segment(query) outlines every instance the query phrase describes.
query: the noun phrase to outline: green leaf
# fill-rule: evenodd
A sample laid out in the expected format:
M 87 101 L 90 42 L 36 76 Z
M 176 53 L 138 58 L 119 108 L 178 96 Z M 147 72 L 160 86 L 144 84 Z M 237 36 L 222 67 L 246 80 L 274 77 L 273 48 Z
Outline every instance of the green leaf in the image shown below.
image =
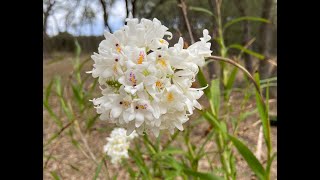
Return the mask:
M 261 99 L 258 90 L 257 92 L 257 89 L 255 93 L 257 106 L 261 121 L 262 121 L 263 130 L 264 134 L 265 141 L 268 149 L 268 152 L 270 152 L 271 148 L 270 129 L 269 118 L 267 108 L 264 103 L 262 99 Z M 255 81 L 256 81 L 259 88 L 260 90 L 260 78 L 258 73 L 255 73 L 254 78 L 255 76 Z
M 60 180 L 60 178 L 58 174 L 54 171 L 52 171 L 50 172 L 51 176 L 55 179 L 53 180 Z
M 275 152 L 270 159 L 269 163 L 268 161 L 267 164 L 266 171 L 269 175 L 271 168 L 272 162 L 273 162 L 277 155 L 277 153 Z
M 202 69 L 199 69 L 199 71 L 197 75 L 197 80 L 198 78 L 199 84 L 202 86 L 200 87 L 204 87 L 208 85 L 208 83 L 203 73 Z M 209 92 L 210 93 L 208 88 L 207 88 L 205 89 L 204 90 L 204 94 L 208 97 L 210 96 Z
M 79 71 L 81 71 L 84 65 L 90 61 L 91 59 L 92 58 L 88 58 L 84 60 L 79 66 Z
M 59 134 L 58 133 L 54 133 L 56 134 L 52 135 L 44 146 L 45 147 L 49 145 L 49 143 L 50 145 L 52 141 L 57 138 Z
M 180 149 L 176 148 L 172 148 L 168 147 L 166 150 L 159 152 L 154 155 L 154 157 L 159 157 L 169 155 L 182 154 L 186 154 L 186 152 Z
M 272 87 L 277 87 L 277 83 L 266 83 L 268 84 L 263 84 L 259 87 L 262 89 Z
M 94 124 L 100 115 L 98 114 L 95 115 L 95 116 L 88 119 L 86 126 L 86 130 L 88 130 L 93 127 Z
M 241 142 L 241 141 L 234 137 L 230 135 L 229 136 L 230 140 L 232 141 L 234 145 L 242 156 L 244 158 L 251 169 L 260 179 L 266 179 L 266 172 L 262 165 L 252 152 L 250 151 L 248 147 Z
M 184 169 L 183 164 L 179 163 L 176 159 L 170 156 L 166 156 L 161 163 L 171 168 L 174 168 L 177 172 L 178 173 L 179 173 Z
M 101 169 L 104 159 L 104 157 L 103 157 L 97 168 L 95 172 L 95 176 L 94 176 L 93 180 L 96 180 L 97 179 L 99 174 L 100 174 Z
M 220 83 L 219 79 L 215 79 L 211 81 L 210 92 L 210 101 L 211 109 L 213 113 L 213 116 L 214 114 L 217 118 L 219 116 L 220 102 Z
M 232 88 L 235 81 L 238 70 L 238 68 L 237 67 L 233 68 L 233 69 L 230 75 L 229 76 L 226 87 L 226 91 L 227 91 L 226 97 L 229 97 L 232 91 Z
M 204 113 L 203 112 L 203 116 L 207 119 L 209 123 L 213 125 L 213 127 L 217 130 L 223 131 L 224 128 L 222 128 L 220 123 L 216 118 L 216 117 L 211 114 L 207 111 Z
M 83 95 L 81 87 L 77 86 L 78 85 L 71 84 L 73 93 L 75 98 L 78 103 L 80 107 L 80 109 L 81 111 L 84 107 L 84 95 Z
M 70 110 L 68 106 L 67 106 L 65 102 L 65 98 L 62 96 L 60 96 L 60 104 L 64 112 L 67 116 L 67 117 L 70 122 L 73 118 L 73 115 Z
M 204 153 L 202 153 L 202 152 L 205 146 L 211 139 L 215 133 L 215 131 L 211 129 L 210 133 L 206 136 L 206 138 L 204 142 L 201 146 L 197 154 L 199 155 L 197 155 L 200 159 L 203 155 L 207 155 Z
M 45 91 L 45 98 L 44 102 L 47 104 L 48 104 L 49 96 L 50 96 L 53 83 L 54 82 L 53 79 L 52 79 L 47 87 Z
M 72 138 L 71 142 L 78 150 L 80 148 L 80 144 L 76 139 Z
M 53 111 L 49 105 L 45 102 L 43 104 L 46 109 L 48 112 L 50 116 L 58 126 L 58 127 L 62 128 L 63 123 L 62 122 L 58 117 Z
M 239 44 L 233 44 L 231 45 L 227 48 L 231 48 L 238 49 L 244 52 L 257 58 L 261 60 L 264 60 L 265 58 L 265 56 L 261 54 L 248 49 L 243 46 Z
M 277 81 L 277 77 L 270 77 L 272 78 L 268 78 L 266 79 L 260 80 L 260 84 L 267 83 L 268 82 Z
M 186 174 L 191 176 L 199 178 L 201 180 L 222 180 L 224 179 L 220 177 L 210 173 L 206 173 L 194 171 L 190 169 L 185 168 L 184 171 Z
M 142 155 L 139 148 L 136 148 L 137 151 L 133 151 L 129 149 L 128 152 L 129 152 L 129 156 L 132 157 L 139 169 L 145 177 L 148 177 L 148 168 L 145 163 L 142 157 Z
M 75 48 L 76 46 L 75 51 L 76 57 L 79 57 L 81 52 L 81 47 L 77 39 L 75 39 L 74 43 L 75 41 Z
M 223 30 L 224 31 L 230 26 L 236 23 L 238 23 L 242 21 L 254 21 L 266 23 L 270 23 L 270 21 L 266 19 L 258 17 L 244 16 L 246 17 L 242 17 L 236 18 L 232 20 L 231 20 L 224 25 Z
M 60 76 L 56 76 L 55 79 L 56 92 L 59 97 L 61 97 L 63 92 L 62 93 L 61 81 L 61 77 Z
M 202 12 L 203 12 L 211 16 L 214 16 L 214 14 L 209 10 L 201 7 L 189 6 L 189 10 L 193 11 Z

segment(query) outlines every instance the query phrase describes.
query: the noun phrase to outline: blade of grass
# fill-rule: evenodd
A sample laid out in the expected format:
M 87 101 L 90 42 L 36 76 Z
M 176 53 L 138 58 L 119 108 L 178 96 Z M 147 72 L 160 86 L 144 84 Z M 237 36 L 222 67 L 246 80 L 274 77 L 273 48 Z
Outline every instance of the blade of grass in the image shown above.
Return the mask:
M 239 140 L 237 138 L 230 135 L 229 136 L 230 140 L 232 141 L 234 145 L 245 160 L 253 172 L 261 179 L 266 179 L 266 172 L 262 165 L 256 157 L 250 150 L 250 149 Z
M 214 14 L 209 10 L 201 7 L 189 6 L 189 10 L 193 11 L 202 12 L 207 14 L 211 16 L 214 16 Z
M 231 20 L 224 25 L 223 30 L 224 31 L 229 27 L 234 24 L 237 23 L 244 21 L 254 21 L 266 23 L 270 23 L 270 21 L 266 19 L 258 17 L 246 16 L 242 17 L 236 18 L 232 20 Z

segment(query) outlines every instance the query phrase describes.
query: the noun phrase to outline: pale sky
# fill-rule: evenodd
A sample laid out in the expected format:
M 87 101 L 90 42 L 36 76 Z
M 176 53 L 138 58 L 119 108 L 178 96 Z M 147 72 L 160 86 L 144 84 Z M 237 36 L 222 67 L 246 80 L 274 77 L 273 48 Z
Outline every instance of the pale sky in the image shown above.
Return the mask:
M 75 28 L 68 28 L 68 32 L 74 35 L 103 35 L 104 29 L 104 24 L 102 10 L 99 4 L 98 0 L 85 0 L 81 2 L 81 4 L 88 3 L 92 9 L 96 12 L 96 17 L 93 22 L 92 33 L 89 24 L 78 26 Z M 109 12 L 108 22 L 112 31 L 116 30 L 123 26 L 123 23 L 126 16 L 125 0 L 115 0 Z M 48 19 L 48 24 L 47 33 L 51 36 L 55 35 L 59 32 L 58 29 L 61 31 L 65 31 L 65 18 L 67 11 L 62 8 L 57 8 L 53 14 Z M 81 16 L 82 8 L 77 8 L 75 15 L 74 22 L 79 22 Z M 70 6 L 69 2 L 65 0 L 58 1 L 61 6 Z

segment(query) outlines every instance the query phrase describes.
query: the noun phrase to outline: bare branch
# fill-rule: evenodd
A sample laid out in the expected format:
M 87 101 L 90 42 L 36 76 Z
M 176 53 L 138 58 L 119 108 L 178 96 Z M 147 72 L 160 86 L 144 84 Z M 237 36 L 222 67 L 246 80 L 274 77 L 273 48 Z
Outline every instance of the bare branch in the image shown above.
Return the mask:
M 188 30 L 191 41 L 191 45 L 192 44 L 195 42 L 192 32 L 189 20 L 187 14 L 187 6 L 185 2 L 185 0 L 179 0 L 177 1 L 181 1 L 180 2 L 179 6 L 181 7 L 183 15 L 187 28 L 187 30 Z

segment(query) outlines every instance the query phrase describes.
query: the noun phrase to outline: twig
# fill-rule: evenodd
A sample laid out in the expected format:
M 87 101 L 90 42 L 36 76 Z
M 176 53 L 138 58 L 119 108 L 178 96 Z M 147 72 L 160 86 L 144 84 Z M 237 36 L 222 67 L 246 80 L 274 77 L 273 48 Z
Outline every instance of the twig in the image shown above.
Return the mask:
M 192 44 L 195 42 L 192 32 L 189 20 L 187 14 L 187 7 L 185 1 L 186 0 L 180 0 L 180 4 L 179 7 L 181 7 L 183 14 L 183 15 L 187 28 L 191 41 L 191 45 Z
M 81 131 L 80 126 L 77 120 L 76 123 L 75 123 L 77 127 L 77 129 L 82 140 L 84 144 L 86 149 L 88 150 L 89 154 L 94 162 L 97 164 L 98 164 L 98 160 L 97 162 L 96 158 L 89 147 L 86 139 L 83 135 Z
M 261 120 L 259 120 L 257 121 L 251 125 L 249 126 L 248 126 L 241 131 L 236 134 L 241 135 L 243 134 L 248 130 L 251 128 L 252 128 L 260 124 L 261 122 Z
M 265 102 L 263 96 L 262 97 L 260 89 L 259 87 L 255 80 L 252 76 L 246 69 L 236 62 L 228 58 L 226 58 L 218 56 L 211 56 L 207 58 L 210 59 L 217 61 L 224 62 L 225 62 L 233 65 L 237 67 L 248 76 L 250 80 L 254 85 L 257 91 L 259 96 L 262 101 L 262 102 L 265 107 Z

